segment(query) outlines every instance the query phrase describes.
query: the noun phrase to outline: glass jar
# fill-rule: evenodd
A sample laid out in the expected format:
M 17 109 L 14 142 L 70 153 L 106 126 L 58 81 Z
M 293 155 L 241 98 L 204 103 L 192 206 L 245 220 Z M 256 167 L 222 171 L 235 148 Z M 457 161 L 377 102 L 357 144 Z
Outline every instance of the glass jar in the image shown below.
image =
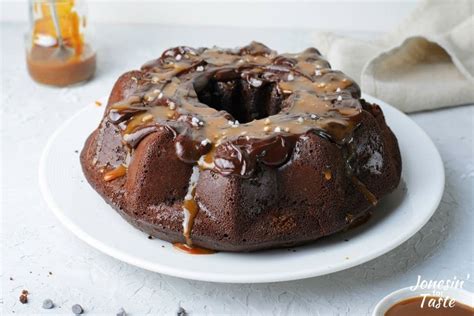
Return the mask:
M 84 1 L 78 0 L 30 0 L 30 29 L 26 37 L 26 43 L 27 67 L 31 77 L 36 81 L 40 83 L 57 86 L 65 86 L 88 80 L 93 76 L 96 68 L 96 54 L 90 43 L 87 31 L 87 21 L 86 10 Z

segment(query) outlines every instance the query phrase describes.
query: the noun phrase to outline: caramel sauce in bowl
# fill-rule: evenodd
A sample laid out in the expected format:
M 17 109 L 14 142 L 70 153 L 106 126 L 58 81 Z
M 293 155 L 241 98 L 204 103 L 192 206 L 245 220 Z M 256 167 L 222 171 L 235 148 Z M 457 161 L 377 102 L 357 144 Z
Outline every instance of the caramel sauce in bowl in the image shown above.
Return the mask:
M 420 316 L 435 316 L 439 315 L 448 316 L 455 316 L 474 315 L 474 308 L 472 305 L 474 301 L 474 295 L 466 290 L 455 288 L 449 288 L 442 291 L 442 296 L 434 295 L 432 289 L 419 289 L 412 290 L 410 286 L 391 293 L 383 298 L 375 307 L 372 316 L 409 316 L 413 315 Z
M 432 296 L 420 296 L 407 299 L 399 302 L 392 306 L 385 314 L 385 316 L 470 316 L 474 315 L 474 308 L 471 307 L 458 302 L 451 302 L 451 299 L 447 298 Z M 435 305 L 431 305 L 433 301 Z M 438 306 L 440 307 L 433 307 Z

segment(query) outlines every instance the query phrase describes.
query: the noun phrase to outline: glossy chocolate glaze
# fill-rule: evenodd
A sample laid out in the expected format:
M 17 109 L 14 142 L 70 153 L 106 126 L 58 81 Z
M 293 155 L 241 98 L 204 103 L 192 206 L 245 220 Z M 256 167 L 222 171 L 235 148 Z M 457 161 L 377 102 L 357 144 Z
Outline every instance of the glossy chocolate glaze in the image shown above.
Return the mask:
M 263 180 L 286 186 L 285 165 L 289 171 L 293 161 L 309 161 L 317 158 L 307 157 L 306 143 L 311 144 L 311 151 L 319 152 L 313 136 L 331 144 L 345 162 L 344 173 L 347 180 L 370 204 L 375 205 L 380 194 L 392 188 L 393 183 L 373 194 L 364 183 L 368 179 L 367 172 L 376 175 L 389 166 L 397 174 L 398 148 L 386 149 L 394 154 L 395 164 L 387 164 L 380 155 L 368 154 L 365 143 L 371 143 L 374 150 L 381 151 L 382 138 L 364 139 L 356 135 L 361 124 L 365 126 L 361 135 L 366 135 L 366 129 L 386 128 L 380 110 L 360 99 L 360 88 L 342 72 L 332 70 L 316 49 L 310 48 L 299 54 L 278 54 L 260 43 L 254 42 L 244 48 L 234 49 L 175 47 L 164 52 L 161 57 L 145 64 L 140 70 L 129 73 L 126 79 L 118 81 L 120 98 L 113 97 L 113 102 L 109 102 L 101 127 L 91 140 L 96 151 L 92 159 L 93 165 L 104 169 L 101 181 L 108 183 L 122 183 L 120 178 L 127 175 L 127 170 L 137 150 L 143 152 L 144 147 L 139 145 L 154 134 L 160 139 L 171 137 L 176 159 L 189 166 L 189 171 L 179 171 L 190 176 L 180 206 L 183 212 L 182 235 L 187 245 L 192 245 L 191 234 L 196 217 L 204 204 L 202 190 L 200 200 L 195 198 L 199 180 L 210 181 L 209 172 L 225 177 L 242 179 L 243 187 Z M 341 175 L 328 164 L 319 172 L 326 183 L 340 182 Z M 319 231 L 319 237 L 350 223 L 366 207 L 361 204 L 342 226 Z M 278 170 L 278 178 L 266 178 L 268 170 Z M 122 216 L 141 217 L 131 209 Z M 383 138 L 392 142 L 393 137 L 388 130 Z M 278 186 L 264 194 L 277 194 Z M 255 245 L 253 249 L 268 247 L 263 243 Z M 92 153 L 87 148 L 83 162 Z M 355 199 L 351 189 L 346 189 L 351 199 Z M 148 224 L 137 222 L 137 226 L 141 228 Z M 369 165 L 361 164 L 361 158 L 368 161 Z M 332 215 L 325 215 L 332 221 L 337 221 Z M 135 185 L 126 190 L 139 190 Z M 303 241 L 315 237 L 299 237 Z M 110 200 L 111 193 L 103 193 Z M 99 183 L 95 174 L 93 182 Z M 298 199 L 299 193 L 290 199 Z M 213 244 L 212 249 L 221 248 Z M 201 246 L 204 240 L 197 240 Z M 168 150 L 165 155 L 170 159 Z M 335 209 L 338 213 L 345 210 Z M 170 241 L 179 241 L 173 237 Z M 224 249 L 236 249 L 232 246 Z
M 121 127 L 124 142 L 133 150 L 142 138 L 156 130 L 157 126 L 166 125 L 176 132 L 176 153 L 186 163 L 198 163 L 202 169 L 212 169 L 223 174 L 235 174 L 245 177 L 251 176 L 257 162 L 276 167 L 285 163 L 290 156 L 298 136 L 312 130 L 339 144 L 345 143 L 358 123 L 362 107 L 359 101 L 360 91 L 356 84 L 341 72 L 331 70 L 328 62 L 322 58 L 316 49 L 310 48 L 301 53 L 280 55 L 261 44 L 255 42 L 241 49 L 231 50 L 178 47 L 165 51 L 159 59 L 149 62 L 142 67 L 143 76 L 136 78 L 136 86 L 125 99 L 113 105 L 109 112 L 110 121 Z M 220 84 L 245 85 L 250 93 L 259 94 L 263 102 L 252 106 L 262 107 L 273 104 L 273 116 L 268 109 L 252 108 L 248 105 L 231 103 L 232 109 L 219 109 L 219 103 L 213 108 L 202 102 L 211 86 Z M 240 123 L 232 114 L 246 121 Z M 198 161 L 207 154 L 205 161 Z M 230 102 L 221 102 L 228 106 Z

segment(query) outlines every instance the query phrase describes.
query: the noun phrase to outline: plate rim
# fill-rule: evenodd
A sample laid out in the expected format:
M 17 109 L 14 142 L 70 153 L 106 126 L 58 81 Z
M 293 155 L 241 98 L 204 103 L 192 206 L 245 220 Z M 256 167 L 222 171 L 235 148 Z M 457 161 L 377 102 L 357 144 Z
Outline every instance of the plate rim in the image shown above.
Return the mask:
M 411 121 L 425 139 L 427 145 L 433 149 L 436 154 L 432 159 L 440 169 L 439 179 L 441 183 L 438 188 L 438 192 L 433 192 L 436 197 L 429 206 L 430 211 L 420 223 L 400 238 L 396 239 L 387 247 L 382 250 L 376 251 L 366 256 L 351 260 L 346 260 L 335 266 L 329 266 L 322 272 L 309 269 L 287 272 L 282 276 L 269 273 L 246 275 L 247 276 L 207 272 L 194 272 L 190 270 L 184 270 L 155 262 L 152 263 L 128 254 L 121 250 L 107 244 L 85 232 L 69 218 L 64 213 L 57 204 L 47 182 L 46 165 L 52 147 L 55 141 L 73 120 L 89 109 L 91 105 L 87 105 L 75 113 L 61 124 L 50 136 L 41 154 L 38 173 L 38 182 L 43 198 L 48 206 L 63 225 L 78 238 L 90 246 L 113 258 L 143 269 L 175 277 L 200 281 L 222 283 L 257 283 L 280 282 L 304 279 L 325 275 L 348 269 L 365 263 L 390 252 L 415 235 L 430 219 L 437 209 L 442 198 L 445 186 L 445 174 L 444 165 L 440 153 L 432 140 L 419 125 L 403 112 L 383 101 L 372 96 L 363 93 L 362 96 L 377 104 L 382 106 L 382 110 L 389 108 Z

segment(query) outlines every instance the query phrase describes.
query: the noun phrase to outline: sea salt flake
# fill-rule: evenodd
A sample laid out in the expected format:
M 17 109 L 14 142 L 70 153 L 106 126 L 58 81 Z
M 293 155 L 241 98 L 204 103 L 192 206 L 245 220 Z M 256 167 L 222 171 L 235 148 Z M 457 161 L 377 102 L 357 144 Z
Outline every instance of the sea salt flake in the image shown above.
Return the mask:
M 202 146 L 206 146 L 206 145 L 211 143 L 211 141 L 207 138 L 203 140 L 202 139 L 201 144 Z
M 200 120 L 196 117 L 192 117 L 191 122 L 192 125 L 194 126 L 198 126 Z
M 249 82 L 252 86 L 256 87 L 260 87 L 262 85 L 262 81 L 258 79 L 254 78 L 250 78 Z

